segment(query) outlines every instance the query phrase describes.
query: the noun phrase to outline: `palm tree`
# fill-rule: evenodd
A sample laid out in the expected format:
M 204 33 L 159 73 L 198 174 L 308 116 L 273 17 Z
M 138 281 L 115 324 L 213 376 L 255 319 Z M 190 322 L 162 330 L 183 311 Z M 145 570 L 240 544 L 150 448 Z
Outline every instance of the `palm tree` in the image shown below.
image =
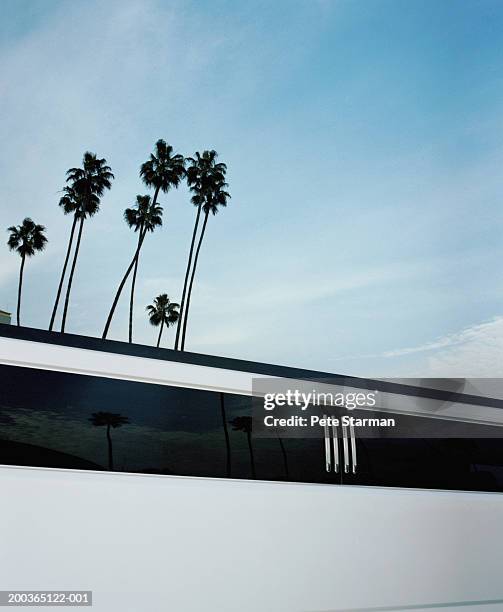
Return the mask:
M 60 198 L 59 205 L 62 209 L 65 215 L 73 213 L 73 220 L 66 254 L 54 304 L 49 327 L 50 332 L 53 329 L 63 285 L 73 243 L 76 226 L 83 209 L 83 198 L 71 186 L 66 186 L 63 190 L 64 195 Z M 89 199 L 90 205 L 87 206 L 87 212 L 90 216 L 98 210 L 99 206 L 99 198 L 94 193 Z
M 65 331 L 66 321 L 74 273 L 79 252 L 84 222 L 87 217 L 91 217 L 98 212 L 101 197 L 106 190 L 111 188 L 111 182 L 114 178 L 111 168 L 106 164 L 106 160 L 97 158 L 96 154 L 86 152 L 83 157 L 82 168 L 77 167 L 67 170 L 67 181 L 80 202 L 80 207 L 78 211 L 80 222 L 75 251 L 72 264 L 65 299 L 61 327 L 61 332 Z
M 226 447 L 226 459 L 227 477 L 231 478 L 231 456 L 230 439 L 227 424 L 227 420 L 225 408 L 225 398 L 223 393 L 220 393 L 220 398 L 221 416 L 223 425 Z
M 151 201 L 150 196 L 146 195 L 145 196 L 137 195 L 135 207 L 126 209 L 124 213 L 124 218 L 128 226 L 138 233 L 138 243 L 133 258 L 126 271 L 119 285 L 108 316 L 102 337 L 106 338 L 121 294 L 128 277 L 134 266 L 135 270 L 133 280 L 133 284 L 130 302 L 129 337 L 132 342 L 132 306 L 134 294 L 134 285 L 136 278 L 137 265 L 141 249 L 147 232 L 152 232 L 158 227 L 162 225 L 162 220 L 163 208 L 159 205 Z
M 158 195 L 161 190 L 166 193 L 173 187 L 177 189 L 181 181 L 185 176 L 186 172 L 185 167 L 186 160 L 181 154 L 174 154 L 173 147 L 160 138 L 155 145 L 155 153 L 152 153 L 147 161 L 143 163 L 140 169 L 140 176 L 147 187 L 154 188 L 153 203 L 157 202 Z
M 152 203 L 154 207 L 157 203 L 157 199 L 160 191 L 166 193 L 173 187 L 177 188 L 185 174 L 185 160 L 182 155 L 173 153 L 174 150 L 172 146 L 167 144 L 163 139 L 156 141 L 155 152 L 151 154 L 149 160 L 143 163 L 140 169 L 140 176 L 146 186 L 155 188 Z M 129 341 L 132 341 L 132 304 L 134 296 L 134 285 L 136 277 L 138 264 L 138 258 L 134 258 L 119 288 L 106 324 L 102 337 L 106 338 L 108 333 L 111 321 L 122 289 L 132 269 L 134 268 L 133 283 L 130 300 L 130 328 Z M 138 255 L 145 233 L 139 233 L 139 248 L 137 251 Z
M 154 187 L 154 192 L 153 203 L 156 204 L 159 191 L 166 193 L 173 187 L 177 188 L 181 180 L 185 175 L 185 160 L 183 156 L 179 154 L 173 154 L 174 149 L 163 140 L 159 139 L 156 143 L 155 148 L 155 153 L 151 154 L 149 160 L 143 163 L 140 169 L 140 176 L 147 187 Z
M 113 472 L 113 457 L 111 433 L 111 428 L 114 429 L 130 423 L 129 418 L 116 413 L 105 412 L 99 411 L 101 412 L 93 413 L 89 421 L 95 426 L 106 426 L 106 433 L 108 445 L 108 456 L 109 470 Z
M 21 256 L 21 262 L 18 288 L 17 311 L 17 325 L 20 326 L 20 315 L 21 299 L 24 269 L 26 258 L 34 255 L 35 253 L 44 249 L 48 239 L 44 236 L 45 227 L 39 224 L 35 224 L 31 218 L 25 218 L 21 225 L 9 227 L 7 230 L 10 234 L 7 243 L 10 250 L 15 251 Z
M 252 429 L 252 417 L 248 416 L 238 416 L 233 419 L 230 423 L 233 427 L 233 431 L 240 431 L 246 433 L 247 437 L 248 444 L 250 456 L 252 474 L 252 478 L 255 479 L 256 478 L 256 474 L 253 449 L 251 437 Z
M 187 158 L 189 165 L 186 172 L 187 182 L 191 190 L 194 194 L 191 199 L 192 204 L 196 206 L 197 210 L 186 269 L 182 294 L 181 309 L 181 316 L 178 322 L 175 343 L 175 350 L 178 349 L 180 336 L 182 319 L 184 311 L 187 288 L 196 236 L 199 223 L 202 205 L 204 204 L 204 198 L 203 191 L 210 182 L 224 182 L 227 166 L 223 163 L 215 163 L 218 156 L 215 150 L 205 150 L 202 155 L 197 151 L 194 158 Z
M 229 193 L 224 190 L 227 185 L 224 181 L 217 180 L 213 182 L 210 181 L 208 187 L 202 187 L 199 197 L 205 201 L 202 206 L 204 213 L 204 219 L 194 259 L 194 262 L 188 288 L 186 306 L 182 314 L 183 318 L 182 334 L 180 350 L 184 351 L 187 324 L 188 320 L 191 297 L 194 280 L 201 247 L 203 241 L 210 211 L 213 215 L 217 214 L 219 206 L 225 207 L 230 196 Z
M 167 294 L 161 294 L 155 298 L 153 304 L 148 305 L 146 309 L 148 313 L 150 323 L 154 326 L 160 326 L 160 329 L 156 346 L 159 347 L 164 326 L 169 327 L 178 321 L 179 315 L 179 305 L 170 301 Z
M 151 211 L 149 207 L 150 203 L 150 195 L 142 196 L 138 195 L 135 207 L 126 209 L 124 216 L 125 220 L 129 227 L 134 229 L 135 232 L 139 232 L 139 238 L 138 243 L 139 247 L 134 266 L 130 297 L 129 320 L 129 334 L 128 339 L 132 344 L 134 295 L 141 246 L 140 241 L 143 229 L 150 224 L 151 226 L 147 231 L 154 231 L 155 227 L 154 223 L 158 222 L 158 226 L 162 225 L 162 207 L 155 205 Z
M 182 155 L 173 153 L 174 149 L 163 140 L 159 139 L 156 143 L 155 148 L 155 154 L 151 154 L 149 160 L 142 164 L 140 171 L 140 176 L 146 186 L 154 188 L 154 192 L 153 203 L 156 204 L 159 191 L 166 193 L 173 187 L 177 189 L 185 173 L 185 160 Z M 130 335 L 129 342 L 132 342 L 132 307 L 134 287 L 138 263 L 136 260 L 134 269 L 130 305 Z

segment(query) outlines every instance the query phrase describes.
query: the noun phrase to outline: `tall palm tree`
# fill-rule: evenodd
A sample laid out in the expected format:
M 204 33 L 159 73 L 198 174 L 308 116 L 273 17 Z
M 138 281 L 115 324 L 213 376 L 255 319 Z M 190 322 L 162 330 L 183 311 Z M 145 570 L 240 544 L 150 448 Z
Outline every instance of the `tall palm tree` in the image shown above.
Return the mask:
M 167 294 L 161 294 L 155 298 L 153 304 L 148 305 L 146 309 L 148 313 L 150 323 L 154 326 L 160 326 L 160 329 L 156 346 L 159 347 L 164 326 L 169 327 L 178 321 L 179 315 L 179 304 L 171 302 Z
M 147 233 L 152 232 L 158 227 L 162 225 L 162 220 L 163 208 L 159 205 L 152 202 L 150 196 L 145 196 L 137 195 L 135 207 L 126 209 L 124 213 L 124 218 L 128 226 L 138 233 L 138 243 L 133 257 L 119 285 L 108 316 L 102 337 L 106 338 L 121 294 L 128 277 L 133 269 L 137 264 L 142 246 Z M 131 342 L 132 336 L 132 302 L 134 294 L 134 287 L 133 285 L 130 303 L 130 321 L 129 336 Z M 136 268 L 133 281 L 135 282 L 136 276 Z
M 63 285 L 73 243 L 76 226 L 84 207 L 83 197 L 77 193 L 73 187 L 67 186 L 63 190 L 64 195 L 60 198 L 59 205 L 62 209 L 65 215 L 73 213 L 73 220 L 66 254 L 62 271 L 52 312 L 49 329 L 51 332 L 53 329 Z M 89 199 L 90 203 L 87 207 L 88 213 L 94 214 L 99 208 L 99 198 L 94 193 Z
M 233 419 L 230 423 L 233 427 L 233 431 L 240 431 L 246 433 L 247 437 L 248 445 L 249 449 L 251 466 L 252 474 L 252 478 L 255 479 L 256 478 L 256 474 L 253 449 L 251 437 L 252 429 L 252 417 L 248 416 L 238 416 Z
M 10 232 L 7 244 L 10 250 L 15 251 L 21 256 L 21 262 L 18 287 L 17 310 L 17 325 L 20 326 L 20 316 L 21 300 L 24 270 L 26 258 L 35 255 L 35 253 L 44 249 L 48 239 L 44 235 L 45 228 L 43 225 L 35 224 L 31 218 L 25 218 L 21 225 L 8 227 L 7 231 Z
M 138 234 L 139 238 L 138 243 L 139 245 L 142 232 L 144 230 L 153 232 L 157 226 L 162 226 L 162 207 L 155 204 L 150 205 L 150 196 L 138 196 L 135 207 L 127 209 L 124 214 L 125 220 L 129 227 L 134 229 Z M 137 274 L 141 245 L 135 260 L 131 287 L 129 315 L 129 342 L 132 343 L 133 329 L 133 318 L 134 296 Z
M 83 227 L 85 219 L 92 216 L 98 212 L 101 198 L 105 191 L 111 188 L 111 182 L 114 176 L 104 158 L 100 159 L 94 153 L 86 152 L 83 157 L 82 168 L 78 167 L 71 168 L 67 172 L 67 181 L 75 193 L 80 202 L 80 208 L 78 214 L 80 220 L 76 246 L 72 263 L 65 299 L 61 327 L 61 332 L 65 331 L 66 321 L 72 285 L 81 242 Z
M 108 447 L 108 456 L 109 470 L 113 471 L 114 468 L 113 463 L 113 454 L 111 432 L 111 428 L 114 429 L 130 423 L 129 418 L 116 413 L 105 412 L 99 411 L 101 412 L 93 413 L 89 421 L 95 426 L 106 426 L 106 432 Z
M 196 217 L 190 246 L 183 287 L 181 305 L 181 315 L 178 322 L 174 349 L 177 350 L 179 346 L 182 319 L 184 313 L 187 287 L 192 261 L 196 237 L 199 224 L 202 207 L 205 201 L 204 194 L 206 188 L 212 184 L 225 182 L 226 164 L 216 162 L 218 155 L 215 150 L 205 150 L 202 155 L 197 151 L 194 158 L 187 158 L 189 165 L 186 172 L 187 182 L 193 194 L 191 201 L 197 208 Z
M 201 195 L 204 199 L 203 209 L 204 213 L 204 219 L 198 243 L 195 254 L 192 271 L 188 288 L 186 306 L 183 315 L 183 323 L 180 349 L 184 351 L 187 325 L 189 313 L 192 290 L 198 261 L 201 247 L 203 241 L 210 212 L 214 215 L 217 214 L 219 206 L 225 207 L 230 196 L 224 189 L 227 187 L 227 183 L 218 181 L 204 189 Z
M 172 187 L 177 188 L 185 174 L 185 160 L 183 156 L 179 154 L 174 154 L 174 149 L 163 140 L 159 139 L 155 145 L 155 152 L 151 154 L 149 159 L 140 166 L 140 176 L 146 186 L 154 188 L 154 193 L 152 201 L 154 207 L 157 203 L 159 192 L 167 193 Z M 106 324 L 102 337 L 106 338 L 108 333 L 111 321 L 122 289 L 132 269 L 134 268 L 133 281 L 130 298 L 129 331 L 129 341 L 132 342 L 132 318 L 133 310 L 132 305 L 134 298 L 134 287 L 136 279 L 139 258 L 135 257 L 120 286 Z M 137 250 L 138 256 L 144 237 L 144 233 L 140 232 L 139 237 L 139 247 Z

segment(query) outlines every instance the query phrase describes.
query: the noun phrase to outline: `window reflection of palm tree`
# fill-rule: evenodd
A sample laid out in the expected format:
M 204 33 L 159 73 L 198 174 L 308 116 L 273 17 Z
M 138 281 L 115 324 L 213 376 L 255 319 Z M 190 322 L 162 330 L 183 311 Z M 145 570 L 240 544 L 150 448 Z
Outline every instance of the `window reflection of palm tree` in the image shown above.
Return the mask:
M 256 478 L 256 474 L 253 449 L 251 437 L 252 429 L 252 417 L 248 416 L 238 416 L 233 419 L 230 423 L 233 427 L 233 431 L 240 431 L 246 433 L 247 437 L 248 444 L 250 456 L 252 474 L 252 478 L 255 479 Z
M 96 412 L 98 413 L 93 413 L 89 420 L 95 427 L 106 426 L 106 433 L 108 445 L 108 456 L 109 470 L 113 472 L 113 455 L 111 433 L 111 428 L 114 429 L 130 423 L 128 418 L 117 413 L 103 412 Z
M 278 433 L 277 438 L 281 449 L 285 471 L 285 473 L 288 480 L 289 478 L 289 469 L 287 455 L 283 440 L 282 439 Z
M 226 461 L 227 477 L 231 477 L 231 456 L 230 441 L 228 429 L 227 424 L 225 408 L 225 401 L 224 394 L 220 392 L 220 397 L 221 413 L 224 432 L 226 445 Z

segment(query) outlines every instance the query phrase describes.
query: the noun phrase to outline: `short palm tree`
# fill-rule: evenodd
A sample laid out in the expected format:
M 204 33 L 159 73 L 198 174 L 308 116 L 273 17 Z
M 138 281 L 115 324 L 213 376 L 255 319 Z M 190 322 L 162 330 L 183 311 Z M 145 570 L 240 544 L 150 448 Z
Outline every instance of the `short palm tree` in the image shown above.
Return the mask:
M 178 322 L 175 343 L 175 350 L 179 347 L 182 320 L 185 307 L 187 289 L 196 237 L 199 224 L 202 207 L 205 201 L 203 193 L 207 185 L 218 181 L 222 183 L 225 179 L 226 167 L 225 163 L 217 163 L 218 153 L 214 150 L 209 151 L 205 150 L 202 155 L 197 151 L 194 158 L 187 158 L 188 166 L 186 172 L 187 182 L 193 194 L 191 201 L 197 208 L 196 217 L 190 246 L 183 287 L 181 305 L 181 316 Z
M 83 227 L 85 219 L 92 216 L 98 212 L 101 198 L 105 191 L 111 188 L 111 182 L 114 178 L 111 168 L 106 164 L 106 160 L 97 158 L 96 154 L 85 152 L 83 159 L 82 167 L 71 168 L 67 172 L 67 180 L 80 204 L 78 215 L 80 222 L 75 251 L 70 272 L 62 317 L 61 332 L 65 331 L 66 320 L 74 274 L 79 252 Z
M 233 427 L 233 431 L 240 431 L 247 434 L 247 438 L 250 456 L 251 468 L 252 474 L 252 478 L 255 479 L 256 478 L 256 474 L 254 458 L 251 435 L 252 433 L 252 417 L 248 416 L 238 416 L 233 419 L 230 423 Z
M 163 208 L 159 205 L 152 202 L 150 196 L 146 195 L 144 196 L 138 195 L 134 207 L 126 209 L 124 213 L 124 218 L 128 226 L 138 233 L 138 243 L 133 257 L 120 283 L 113 301 L 106 323 L 102 337 L 106 338 L 122 291 L 127 280 L 133 268 L 135 269 L 130 302 L 129 333 L 130 343 L 132 340 L 132 312 L 137 266 L 140 253 L 146 234 L 153 231 L 162 225 L 162 220 Z
M 18 287 L 17 310 L 17 325 L 20 326 L 20 316 L 21 300 L 24 270 L 26 258 L 35 255 L 35 253 L 43 250 L 47 242 L 47 238 L 44 234 L 45 228 L 43 225 L 35 224 L 31 218 L 25 218 L 21 225 L 9 227 L 7 231 L 10 232 L 7 244 L 10 250 L 16 251 L 21 256 L 21 262 Z
M 214 182 L 210 182 L 208 186 L 202 188 L 199 197 L 205 201 L 202 206 L 204 213 L 204 219 L 198 243 L 195 254 L 193 266 L 187 293 L 186 305 L 183 314 L 182 312 L 183 320 L 180 348 L 184 350 L 185 344 L 186 332 L 193 286 L 198 261 L 201 247 L 203 241 L 210 212 L 216 216 L 219 207 L 225 207 L 230 196 L 225 190 L 227 183 L 217 180 Z
M 156 346 L 160 347 L 161 338 L 164 327 L 168 328 L 177 322 L 179 317 L 179 305 L 170 301 L 167 294 L 161 294 L 155 298 L 153 304 L 148 305 L 146 308 L 151 325 L 156 327 L 160 326 L 160 329 Z
M 76 226 L 78 221 L 84 210 L 88 216 L 92 216 L 99 208 L 99 199 L 97 195 L 93 194 L 89 197 L 87 206 L 84 206 L 84 202 L 82 196 L 76 192 L 73 187 L 67 186 L 62 189 L 64 194 L 60 199 L 59 204 L 65 215 L 73 214 L 73 220 L 65 258 L 63 267 L 51 316 L 49 330 L 52 331 L 54 326 L 57 311 L 68 264 L 73 243 Z
M 92 413 L 92 415 L 89 419 L 94 426 L 106 426 L 106 432 L 108 447 L 108 456 L 109 470 L 113 471 L 114 467 L 113 462 L 113 454 L 111 434 L 111 428 L 114 429 L 130 423 L 128 418 L 117 413 L 103 412 Z

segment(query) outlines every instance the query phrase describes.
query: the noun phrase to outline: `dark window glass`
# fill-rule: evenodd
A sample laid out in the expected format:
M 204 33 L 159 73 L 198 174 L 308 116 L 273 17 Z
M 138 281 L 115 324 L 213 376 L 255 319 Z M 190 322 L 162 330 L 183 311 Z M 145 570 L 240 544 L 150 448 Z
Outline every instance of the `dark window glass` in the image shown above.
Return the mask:
M 460 438 L 424 437 L 399 438 L 393 437 L 369 438 L 360 435 L 356 428 L 357 469 L 355 474 L 326 473 L 324 439 L 263 438 L 252 435 L 252 397 L 144 383 L 0 365 L 0 464 L 63 468 L 300 482 L 493 491 L 503 491 L 503 440 L 490 437 L 491 431 L 473 428 L 473 436 Z M 409 417 L 411 431 L 422 426 L 425 420 Z M 339 462 L 343 466 L 343 443 L 339 437 Z
M 335 484 L 340 482 L 340 475 L 328 474 L 325 469 L 325 453 L 322 439 L 296 439 L 278 436 L 273 438 L 255 437 L 252 430 L 252 398 L 248 396 L 225 394 L 224 401 L 225 419 L 228 427 L 230 456 L 230 473 L 233 478 L 253 478 L 264 480 L 322 483 L 326 482 Z
M 346 484 L 458 490 L 503 491 L 503 439 L 491 438 L 495 429 L 488 426 L 449 422 L 438 419 L 395 415 L 398 423 L 399 419 L 404 431 L 414 432 L 414 437 L 396 437 L 383 430 L 382 437 L 366 437 L 354 429 L 357 454 L 357 466 L 356 473 L 345 474 L 342 481 Z M 355 411 L 355 417 L 370 416 L 363 411 L 359 413 Z M 442 437 L 447 429 L 451 437 Z M 457 433 L 462 433 L 464 437 L 456 437 Z
M 0 407 L 0 464 L 127 472 L 309 482 L 337 482 L 341 477 L 326 473 L 322 440 L 267 439 L 254 437 L 252 430 L 252 397 L 121 380 L 0 365 L 0 383 L 2 391 Z
M 151 473 L 188 475 L 225 476 L 225 448 L 218 394 L 204 391 L 8 366 L 0 366 L 1 403 L 0 408 L 0 463 L 8 464 Z

